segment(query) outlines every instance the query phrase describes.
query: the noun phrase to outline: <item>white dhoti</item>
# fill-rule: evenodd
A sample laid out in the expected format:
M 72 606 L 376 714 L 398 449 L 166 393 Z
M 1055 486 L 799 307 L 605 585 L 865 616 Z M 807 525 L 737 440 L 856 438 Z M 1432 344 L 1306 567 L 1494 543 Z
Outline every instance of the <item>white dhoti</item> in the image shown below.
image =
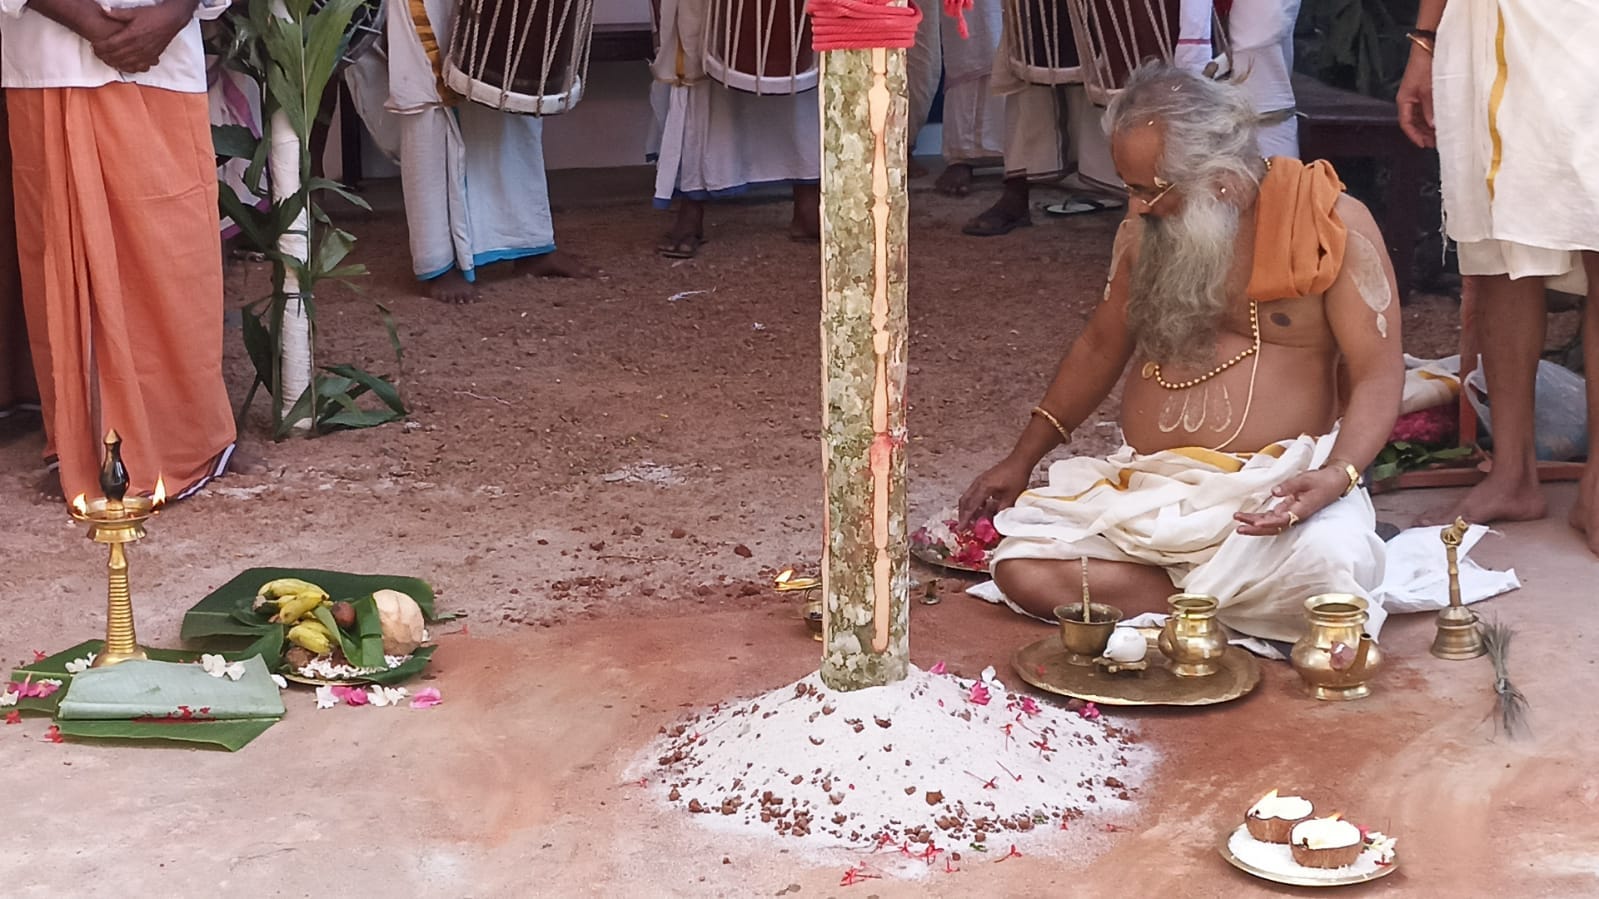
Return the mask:
M 1077 75 L 1069 73 L 1061 76 L 1072 83 L 1041 85 L 1026 81 L 1019 75 L 1011 30 L 1004 27 L 993 63 L 990 82 L 993 92 L 1005 98 L 1005 134 L 1003 151 L 1007 178 L 1022 177 L 1041 180 L 1075 169 L 1087 181 L 1119 187 L 1121 183 L 1110 154 L 1110 143 L 1103 124 L 1104 110 L 1090 103 Z
M 697 200 L 734 196 L 760 184 L 818 183 L 820 179 L 820 116 L 816 89 L 793 94 L 754 94 L 728 88 L 709 78 L 704 69 L 705 0 L 664 0 L 661 6 L 658 55 L 651 68 L 658 81 L 668 85 L 664 93 L 664 113 L 658 108 L 659 130 L 648 139 L 656 153 L 657 177 L 654 195 L 656 207 L 666 208 L 678 194 Z M 659 88 L 652 95 L 652 105 L 663 100 Z
M 389 70 L 389 109 L 399 117 L 401 172 L 414 273 L 426 281 L 457 269 L 473 281 L 477 266 L 546 254 L 556 249 L 542 154 L 542 122 L 536 117 L 510 115 L 468 102 L 446 105 L 438 85 L 439 56 L 448 45 L 453 0 L 414 0 L 390 0 L 388 10 Z
M 1141 455 L 1126 447 L 1106 459 L 1070 458 L 1052 464 L 1047 486 L 1025 492 L 1013 507 L 996 515 L 995 526 L 1004 537 L 991 558 L 996 565 L 1008 559 L 1096 559 L 1164 567 L 1176 590 L 1217 597 L 1221 623 L 1245 634 L 1271 640 L 1296 641 L 1305 628 L 1303 601 L 1317 594 L 1339 592 L 1366 596 L 1371 602 L 1368 632 L 1377 635 L 1386 616 L 1376 592 L 1383 580 L 1385 549 L 1375 532 L 1375 515 L 1367 492 L 1358 489 L 1278 536 L 1255 537 L 1236 534 L 1235 513 L 1262 511 L 1273 504 L 1272 488 L 1324 462 L 1335 439 L 1330 435 L 1318 439 L 1307 436 L 1277 444 L 1258 454 L 1238 455 L 1200 449 L 1184 449 Z
M 1434 104 L 1447 234 L 1458 242 L 1461 274 L 1556 278 L 1557 288 L 1581 294 L 1587 288 L 1579 252 L 1599 249 L 1599 76 L 1599 0 L 1548 0 L 1535 4 L 1500 3 L 1495 0 L 1455 0 L 1447 5 L 1439 27 L 1434 66 Z
M 1005 132 L 1005 100 L 991 91 L 991 73 L 1002 30 L 1002 0 L 979 0 L 965 15 L 969 38 L 960 38 L 956 19 L 942 14 L 936 4 L 924 11 L 914 46 L 907 51 L 907 71 L 910 139 L 914 143 L 916 133 L 926 124 L 942 73 L 944 88 L 941 153 L 947 163 L 965 163 L 1003 156 Z

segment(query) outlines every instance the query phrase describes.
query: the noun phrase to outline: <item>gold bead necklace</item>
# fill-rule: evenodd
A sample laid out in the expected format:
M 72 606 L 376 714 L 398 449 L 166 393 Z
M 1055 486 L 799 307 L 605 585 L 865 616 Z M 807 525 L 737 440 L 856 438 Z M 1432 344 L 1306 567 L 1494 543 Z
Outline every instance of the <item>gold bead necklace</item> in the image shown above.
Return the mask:
M 1239 352 L 1231 359 L 1219 365 L 1202 375 L 1180 382 L 1169 382 L 1162 377 L 1160 365 L 1153 361 L 1146 362 L 1142 370 L 1142 376 L 1146 379 L 1154 379 L 1159 386 L 1170 391 L 1189 389 L 1210 380 L 1259 352 L 1262 344 L 1258 315 L 1258 306 L 1256 301 L 1250 300 L 1250 324 L 1252 336 L 1252 345 Z

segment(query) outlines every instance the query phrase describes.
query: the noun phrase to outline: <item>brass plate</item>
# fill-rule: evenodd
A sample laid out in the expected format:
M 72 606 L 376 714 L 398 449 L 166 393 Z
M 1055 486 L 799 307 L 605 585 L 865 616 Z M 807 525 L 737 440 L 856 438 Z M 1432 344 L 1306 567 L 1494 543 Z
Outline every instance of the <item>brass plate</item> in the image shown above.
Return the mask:
M 972 567 L 953 562 L 941 557 L 931 547 L 912 544 L 909 551 L 912 557 L 932 567 L 941 568 L 951 571 L 978 574 L 989 574 L 987 567 Z
M 1140 675 L 1126 674 L 1110 675 L 1096 666 L 1081 667 L 1068 664 L 1058 633 L 1018 649 L 1012 660 L 1013 667 L 1026 682 L 1042 690 L 1109 706 L 1202 706 L 1230 701 L 1249 693 L 1260 681 L 1259 663 L 1249 652 L 1230 645 L 1221 659 L 1221 670 L 1209 677 L 1178 678 L 1164 664 L 1164 657 L 1155 652 L 1149 668 Z
M 1259 868 L 1236 857 L 1230 849 L 1231 837 L 1239 830 L 1247 830 L 1247 825 L 1240 825 L 1237 829 L 1223 837 L 1219 849 L 1223 858 L 1235 867 L 1258 878 L 1287 885 L 1311 887 L 1327 887 L 1351 885 L 1373 881 L 1391 874 L 1398 868 L 1399 858 L 1396 852 L 1390 864 L 1378 867 L 1367 873 L 1339 873 L 1339 869 L 1321 870 L 1296 866 L 1296 871 L 1276 871 Z

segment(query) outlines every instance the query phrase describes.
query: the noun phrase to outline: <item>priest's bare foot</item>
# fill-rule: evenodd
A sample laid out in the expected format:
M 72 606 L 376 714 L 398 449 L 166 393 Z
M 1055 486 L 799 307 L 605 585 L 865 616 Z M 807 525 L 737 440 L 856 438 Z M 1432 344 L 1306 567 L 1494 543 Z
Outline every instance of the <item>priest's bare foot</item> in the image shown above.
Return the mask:
M 1032 225 L 1030 214 L 1030 188 L 1025 177 L 1006 178 L 1001 197 L 993 205 L 966 224 L 962 229 L 963 233 L 971 236 L 988 237 L 1004 235 L 1019 227 L 1026 227 Z
M 1465 496 L 1452 506 L 1429 511 L 1418 520 L 1418 524 L 1433 525 L 1445 525 L 1460 517 L 1473 524 L 1486 524 L 1498 521 L 1528 521 L 1543 518 L 1547 513 L 1547 504 L 1535 471 L 1528 473 L 1514 472 L 1497 468 L 1490 471 L 1487 477 L 1469 490 Z
M 467 281 L 465 277 L 459 270 L 452 270 L 428 282 L 430 296 L 435 300 L 446 304 L 461 305 L 474 303 L 481 299 L 481 291 L 472 283 Z
M 235 474 L 245 476 L 251 476 L 265 473 L 267 469 L 266 461 L 253 450 L 242 443 L 238 443 L 229 457 L 227 468 L 225 474 Z
M 557 250 L 549 253 L 518 260 L 516 264 L 516 274 L 523 276 L 582 279 L 593 278 L 597 274 L 595 270 L 572 255 Z
M 939 193 L 950 196 L 964 196 L 968 194 L 973 177 L 973 169 L 971 165 L 964 163 L 950 163 L 935 181 L 934 187 Z
M 1570 512 L 1568 519 L 1571 526 L 1583 535 L 1590 551 L 1599 557 L 1599 474 L 1593 470 L 1594 466 L 1590 464 L 1579 483 L 1577 500 Z

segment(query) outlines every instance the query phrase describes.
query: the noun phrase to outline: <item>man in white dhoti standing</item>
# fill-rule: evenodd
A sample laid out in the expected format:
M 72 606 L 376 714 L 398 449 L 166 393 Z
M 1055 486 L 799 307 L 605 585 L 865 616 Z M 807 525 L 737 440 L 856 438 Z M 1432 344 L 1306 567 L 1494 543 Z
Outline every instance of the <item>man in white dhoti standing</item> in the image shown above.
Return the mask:
M 909 98 L 909 134 L 912 141 L 928 119 L 942 72 L 944 87 L 941 152 L 946 167 L 935 182 L 935 189 L 950 196 L 964 196 L 970 188 L 974 165 L 1002 158 L 1005 132 L 1005 100 L 991 91 L 991 75 L 1002 28 L 1002 0 L 978 0 L 964 14 L 968 35 L 962 39 L 956 18 L 940 14 L 936 3 L 924 12 L 914 45 L 907 53 L 907 75 Z
M 568 257 L 557 254 L 542 153 L 542 121 L 536 117 L 507 114 L 461 99 L 443 85 L 442 70 L 458 0 L 388 0 L 389 109 L 400 119 L 400 167 L 414 273 L 435 299 L 456 304 L 478 300 L 477 269 L 498 262 L 516 262 L 520 273 L 562 277 L 586 277 L 592 272 Z
M 1068 68 L 1057 75 L 1072 83 L 1040 84 L 1027 81 L 1019 73 L 1012 26 L 1005 26 L 991 67 L 990 84 L 992 91 L 1005 99 L 1005 118 L 1003 146 L 1005 173 L 1001 198 L 962 227 L 965 235 L 984 237 L 999 236 L 1032 224 L 1030 208 L 1030 185 L 1075 170 L 1087 181 L 1113 186 L 1117 180 L 1104 133 L 1098 122 L 1102 111 L 1089 102 L 1078 74 Z M 1069 27 L 1063 18 L 1058 24 L 1063 28 Z M 1007 13 L 1014 9 L 1007 3 Z
M 1330 165 L 1259 156 L 1254 109 L 1241 89 L 1155 63 L 1139 68 L 1109 111 L 1114 158 L 1132 201 L 1116 241 L 1104 300 L 1071 348 L 1009 456 L 976 479 L 960 499 L 963 520 L 990 514 L 1004 539 L 993 553 L 995 581 L 1014 605 L 1039 618 L 1084 589 L 1128 615 L 1164 609 L 1173 589 L 1216 596 L 1222 622 L 1243 633 L 1274 640 L 1295 640 L 1304 626 L 1302 600 L 1325 591 L 1370 594 L 1383 577 L 1384 549 L 1360 474 L 1383 446 L 1397 417 L 1404 373 L 1396 289 L 1380 234 L 1368 210 L 1344 192 Z M 1068 458 L 1052 464 L 1047 485 L 1027 490 L 1033 467 L 1099 407 L 1120 381 L 1124 448 L 1106 459 Z
M 794 209 L 789 229 L 789 238 L 807 243 L 819 239 L 820 119 L 815 87 L 795 93 L 754 93 L 730 88 L 709 77 L 705 64 L 706 42 L 725 40 L 725 35 L 708 35 L 707 0 L 663 0 L 658 26 L 659 50 L 652 69 L 659 86 L 652 99 L 662 105 L 654 202 L 657 208 L 668 209 L 676 199 L 679 208 L 672 227 L 656 248 L 668 258 L 692 258 L 705 240 L 704 215 L 707 201 L 737 196 L 758 185 L 791 185 Z M 766 84 L 789 79 L 768 75 Z M 775 90 L 789 90 L 790 84 L 773 85 Z M 776 28 L 789 27 L 778 15 Z M 786 3 L 773 8 L 786 11 Z
M 1233 0 L 1228 4 L 1226 22 L 1231 69 L 1230 79 L 1240 83 L 1261 119 L 1258 134 L 1261 151 L 1266 156 L 1299 157 L 1297 120 L 1294 114 L 1296 102 L 1291 81 L 1294 56 L 1293 33 L 1301 4 L 1300 0 Z M 1180 35 L 1174 61 L 1186 70 L 1201 72 L 1213 61 L 1212 10 L 1222 5 L 1211 0 L 1180 0 Z
M 1569 522 L 1587 535 L 1588 548 L 1599 554 L 1599 400 L 1599 280 L 1599 80 L 1599 0 L 1549 0 L 1531 5 L 1485 0 L 1422 0 L 1408 64 L 1398 97 L 1400 124 L 1418 145 L 1438 147 L 1447 233 L 1457 243 L 1461 275 L 1477 279 L 1478 327 L 1486 335 L 1481 351 L 1491 403 L 1494 458 L 1491 472 L 1447 514 L 1476 522 L 1536 519 L 1547 513 L 1534 458 L 1534 405 L 1536 369 L 1545 339 L 1545 284 L 1587 296 L 1583 329 L 1588 391 L 1589 460 Z

